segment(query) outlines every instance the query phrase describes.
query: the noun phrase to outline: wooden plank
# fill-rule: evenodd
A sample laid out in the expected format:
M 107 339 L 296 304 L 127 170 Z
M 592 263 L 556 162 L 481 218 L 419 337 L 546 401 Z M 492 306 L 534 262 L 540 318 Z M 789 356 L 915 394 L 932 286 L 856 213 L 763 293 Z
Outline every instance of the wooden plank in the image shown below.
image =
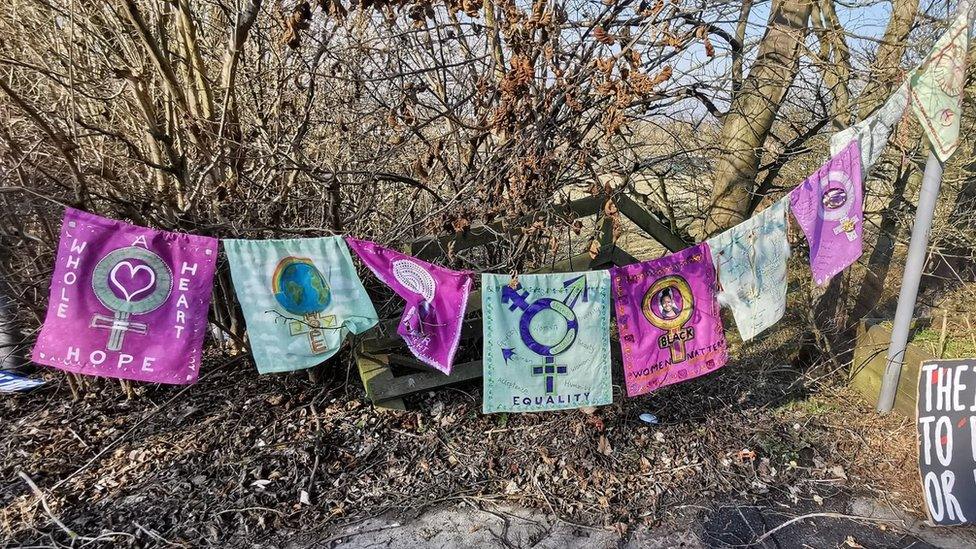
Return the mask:
M 501 222 L 497 222 L 487 225 L 475 225 L 463 233 L 436 237 L 429 237 L 416 240 L 410 245 L 411 254 L 418 258 L 427 260 L 444 254 L 452 242 L 455 252 L 490 243 L 496 240 L 496 235 L 504 230 Z M 557 205 L 553 208 L 558 215 L 566 215 L 573 213 L 580 217 L 584 217 L 595 214 L 602 209 L 605 198 L 598 196 L 589 196 L 566 203 Z M 533 220 L 534 215 L 529 215 L 515 220 L 516 225 Z
M 403 342 L 396 330 L 399 323 L 399 318 L 380 321 L 376 326 L 360 337 L 360 348 L 367 353 L 379 353 L 392 349 L 403 348 Z M 552 264 L 533 272 L 541 273 L 546 272 L 562 272 L 597 268 L 587 251 L 577 255 Z M 474 318 L 465 321 L 462 331 L 462 339 L 478 334 L 482 328 L 481 318 Z M 481 291 L 472 291 L 469 297 L 466 308 L 466 315 L 474 313 L 481 310 Z M 621 249 L 618 253 L 624 253 Z
M 596 257 L 590 260 L 589 265 L 589 270 L 597 270 L 614 266 L 620 266 L 638 262 L 635 258 L 617 246 L 613 239 L 613 224 L 612 220 L 608 218 L 604 218 L 601 226 L 600 245 L 600 249 Z
M 431 372 L 436 372 L 443 374 L 428 364 L 412 356 L 391 353 L 389 359 L 390 365 L 404 366 L 412 368 L 417 370 Z
M 382 320 L 376 326 L 360 336 L 364 348 L 369 351 L 388 348 L 396 345 L 402 341 L 396 331 L 400 318 Z M 589 270 L 594 261 L 589 256 L 587 251 L 568 258 L 548 265 L 544 268 L 533 271 L 533 273 L 562 272 L 571 272 L 577 270 Z M 482 307 L 480 290 L 470 292 L 465 315 L 480 311 Z M 615 247 L 615 251 L 611 258 L 630 258 L 633 262 L 637 262 L 631 256 L 622 250 Z M 471 319 L 465 323 L 469 323 L 480 325 L 480 319 Z
M 382 396 L 382 388 L 395 380 L 389 365 L 389 355 L 373 355 L 360 352 L 356 352 L 355 357 L 360 376 L 369 399 L 378 407 L 400 410 L 406 410 L 404 402 L 395 395 L 386 397 Z
M 584 252 L 552 264 L 543 269 L 536 271 L 540 273 L 551 272 L 555 273 L 564 272 L 572 272 L 589 269 L 591 260 L 589 252 Z
M 374 388 L 376 396 L 379 400 L 396 398 L 434 388 L 462 382 L 482 376 L 482 361 L 479 360 L 456 365 L 449 376 L 436 372 L 422 372 L 396 377 Z
M 357 363 L 367 394 L 377 407 L 405 408 L 401 396 L 482 377 L 482 362 L 478 360 L 456 365 L 451 374 L 447 376 L 405 353 L 398 353 L 394 350 L 403 348 L 403 342 L 396 330 L 399 319 L 391 319 L 384 322 L 360 338 L 357 348 Z M 602 228 L 603 240 L 611 242 L 596 258 L 590 258 L 589 253 L 584 252 L 546 266 L 534 272 L 566 272 L 598 268 L 602 265 L 625 264 L 636 260 L 624 251 L 612 244 L 612 226 L 608 221 Z M 482 318 L 473 318 L 465 321 L 462 331 L 462 340 L 470 340 L 479 335 L 482 329 Z M 480 292 L 472 292 L 467 303 L 466 313 L 475 313 L 481 309 Z M 403 366 L 417 370 L 416 373 L 397 376 L 392 373 L 391 365 Z
M 683 239 L 676 235 L 663 223 L 630 197 L 626 195 L 621 195 L 614 201 L 620 213 L 632 221 L 648 235 L 659 242 L 672 252 L 680 251 L 690 246 Z
M 610 257 L 610 262 L 616 266 L 623 266 L 637 263 L 640 261 L 620 247 L 615 246 Z
M 380 349 L 385 349 L 396 344 L 401 341 L 396 331 L 400 318 L 382 320 L 374 327 L 360 337 L 366 350 L 373 351 Z M 582 269 L 589 269 L 592 261 L 587 251 L 571 257 L 551 264 L 541 269 L 532 272 L 535 273 L 564 272 Z M 470 293 L 466 308 L 466 315 L 476 312 L 481 310 L 481 290 Z M 470 322 L 481 322 L 473 318 Z
M 405 411 L 406 407 L 402 398 L 391 398 L 382 400 L 372 401 L 375 408 L 397 411 Z
M 591 258 L 588 266 L 593 269 L 609 264 L 612 259 L 612 253 L 615 246 L 613 240 L 613 221 L 609 218 L 605 217 L 600 220 L 600 235 L 598 239 L 600 247 L 598 252 L 595 257 Z
M 402 342 L 397 330 L 401 318 L 390 319 L 382 320 L 375 326 L 361 336 L 363 348 L 368 351 L 372 351 L 381 350 L 396 346 Z M 470 292 L 465 311 L 466 316 L 470 314 L 481 310 L 481 290 Z
M 381 327 L 371 329 L 363 338 L 361 345 L 362 349 L 368 353 L 374 353 L 388 350 L 406 348 L 401 336 L 396 331 L 399 323 L 399 319 L 392 319 L 381 322 Z M 473 335 L 480 333 L 482 326 L 482 321 L 480 317 L 476 317 L 464 321 L 462 325 L 462 332 L 461 336 L 462 340 Z

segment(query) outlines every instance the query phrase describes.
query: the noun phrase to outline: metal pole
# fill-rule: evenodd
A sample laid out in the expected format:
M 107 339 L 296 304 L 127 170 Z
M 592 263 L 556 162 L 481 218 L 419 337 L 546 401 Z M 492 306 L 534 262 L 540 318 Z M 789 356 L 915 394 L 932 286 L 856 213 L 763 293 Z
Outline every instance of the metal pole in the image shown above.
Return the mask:
M 919 199 L 897 306 L 882 385 L 877 406 L 878 412 L 887 413 L 893 408 L 916 301 L 918 289 L 927 255 L 928 243 L 943 172 L 943 166 L 934 152 L 930 152 L 926 164 L 920 191 Z

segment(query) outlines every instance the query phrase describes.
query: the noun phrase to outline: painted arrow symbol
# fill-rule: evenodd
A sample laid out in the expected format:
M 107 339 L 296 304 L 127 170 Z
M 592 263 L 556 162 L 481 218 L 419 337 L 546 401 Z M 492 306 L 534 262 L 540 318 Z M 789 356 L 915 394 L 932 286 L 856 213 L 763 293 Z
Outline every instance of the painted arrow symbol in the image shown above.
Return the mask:
M 564 287 L 568 289 L 569 292 L 564 302 L 568 307 L 573 308 L 582 294 L 583 303 L 588 301 L 588 288 L 585 274 L 564 282 Z
M 506 364 L 508 364 L 509 359 L 514 355 L 515 355 L 515 350 L 512 348 L 502 348 L 502 356 Z

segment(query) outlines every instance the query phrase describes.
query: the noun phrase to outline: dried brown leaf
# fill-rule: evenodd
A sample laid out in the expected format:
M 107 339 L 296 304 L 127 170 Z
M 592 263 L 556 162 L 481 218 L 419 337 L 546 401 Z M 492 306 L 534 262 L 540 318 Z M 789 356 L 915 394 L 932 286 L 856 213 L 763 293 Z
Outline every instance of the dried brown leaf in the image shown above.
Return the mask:
M 310 3 L 306 1 L 302 1 L 297 4 L 290 14 L 285 17 L 285 32 L 282 39 L 289 48 L 296 49 L 301 45 L 301 37 L 300 32 L 308 28 L 312 16 Z
M 631 66 L 635 70 L 639 70 L 642 64 L 640 52 L 634 49 L 630 49 L 627 54 L 627 60 Z
M 616 57 L 608 57 L 606 58 L 600 58 L 595 60 L 595 65 L 598 70 L 608 76 L 611 73 L 616 62 Z
M 669 65 L 665 65 L 662 69 L 651 81 L 651 86 L 656 86 L 670 79 L 673 73 L 673 68 Z
M 600 251 L 601 246 L 599 240 L 593 239 L 590 243 L 588 250 L 589 255 L 591 259 L 596 259 Z
M 602 25 L 599 25 L 594 28 L 593 34 L 595 39 L 600 43 L 606 45 L 612 45 L 616 42 L 616 38 L 605 29 Z

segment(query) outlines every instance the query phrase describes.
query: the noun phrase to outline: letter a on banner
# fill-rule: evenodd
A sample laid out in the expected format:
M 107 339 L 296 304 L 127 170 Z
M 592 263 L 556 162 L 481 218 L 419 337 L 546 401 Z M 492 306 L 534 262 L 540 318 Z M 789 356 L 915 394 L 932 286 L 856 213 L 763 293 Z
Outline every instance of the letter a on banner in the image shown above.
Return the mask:
M 207 237 L 151 230 L 69 208 L 65 212 L 46 319 L 33 350 L 32 361 L 75 373 L 170 384 L 192 384 L 198 376 L 211 296 L 218 240 Z

